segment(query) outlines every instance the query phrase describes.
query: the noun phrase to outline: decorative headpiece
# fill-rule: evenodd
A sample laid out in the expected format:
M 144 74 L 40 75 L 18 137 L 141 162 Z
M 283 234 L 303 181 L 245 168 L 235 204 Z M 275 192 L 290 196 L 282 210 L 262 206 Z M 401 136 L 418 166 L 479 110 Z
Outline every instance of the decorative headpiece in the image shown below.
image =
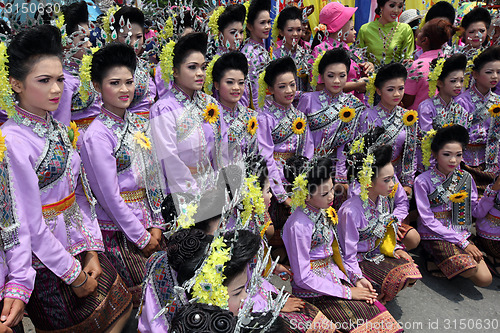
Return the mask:
M 91 69 L 93 54 L 100 48 L 96 47 L 91 49 L 91 54 L 87 54 L 83 55 L 79 74 L 80 80 L 80 86 L 78 91 L 80 95 L 81 100 L 85 103 L 88 99 L 90 95 L 89 91 L 92 91 L 91 80 Z
M 208 21 L 208 26 L 210 29 L 210 31 L 214 38 L 217 39 L 219 38 L 219 30 L 218 21 L 220 16 L 224 11 L 226 7 L 224 6 L 218 6 L 213 12 Z
M 438 59 L 436 64 L 429 74 L 428 78 L 429 84 L 429 91 L 428 93 L 429 97 L 433 97 L 435 94 L 437 82 L 438 81 L 443 69 L 444 64 L 446 60 L 447 59 L 442 57 Z
M 263 70 L 261 74 L 259 75 L 258 84 L 259 85 L 258 92 L 258 105 L 261 109 L 263 107 L 265 103 L 265 99 L 267 94 L 268 86 L 264 79 L 266 74 L 266 70 Z
M 422 163 L 425 167 L 427 170 L 430 166 L 431 150 L 431 145 L 434 138 L 437 132 L 436 130 L 432 129 L 428 131 L 422 140 L 421 146 L 422 154 L 422 159 L 423 159 Z
M 317 57 L 314 62 L 312 69 L 312 77 L 311 86 L 315 89 L 318 83 L 319 73 L 319 65 L 323 57 L 326 52 L 326 50 L 317 56 Z
M 206 76 L 204 84 L 204 90 L 206 94 L 212 95 L 213 83 L 213 68 L 216 62 L 220 57 L 220 55 L 215 55 L 208 65 L 206 71 Z
M 8 57 L 7 52 L 7 46 L 2 42 L 0 42 L 0 107 L 7 112 L 9 118 L 16 114 L 14 105 L 15 105 L 13 97 L 14 93 L 11 85 L 9 81 Z
M 173 78 L 173 65 L 174 51 L 175 43 L 172 39 L 164 46 L 159 58 L 160 62 L 161 74 L 162 79 L 165 81 L 166 87 L 168 84 Z

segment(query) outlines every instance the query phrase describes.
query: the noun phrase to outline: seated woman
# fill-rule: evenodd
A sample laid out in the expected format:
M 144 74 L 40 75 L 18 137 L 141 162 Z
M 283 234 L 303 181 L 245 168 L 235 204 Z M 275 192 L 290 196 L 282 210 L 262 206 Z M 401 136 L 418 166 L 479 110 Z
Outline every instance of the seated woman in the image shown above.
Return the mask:
M 378 299 L 384 303 L 395 298 L 396 294 L 409 285 L 413 284 L 422 277 L 412 258 L 404 249 L 404 245 L 398 243 L 396 237 L 400 220 L 394 213 L 394 198 L 392 194 L 395 188 L 394 168 L 391 163 L 392 148 L 388 145 L 377 146 L 372 144 L 377 141 L 377 133 L 374 131 L 367 134 L 364 139 L 365 143 L 352 150 L 347 162 L 350 177 L 358 179 L 361 189 L 360 195 L 355 195 L 345 202 L 339 211 L 339 221 L 338 225 L 340 244 L 345 257 L 346 266 L 360 277 L 365 277 L 379 294 Z
M 376 300 L 377 294 L 369 281 L 360 274 L 356 273 L 344 264 L 344 259 L 339 249 L 340 240 L 337 234 L 337 216 L 335 210 L 331 207 L 333 200 L 332 166 L 329 158 L 322 158 L 314 162 L 313 166 L 308 166 L 308 160 L 304 157 L 295 157 L 287 160 L 286 176 L 288 180 L 294 184 L 294 197 L 293 201 L 297 208 L 288 219 L 283 230 L 283 239 L 288 255 L 293 274 L 292 287 L 293 294 L 306 300 L 320 309 L 329 320 L 340 324 L 338 328 L 342 331 L 349 331 L 349 323 L 363 323 L 353 329 L 357 332 L 368 332 L 374 325 L 383 325 L 391 332 L 401 332 L 400 327 L 384 306 Z
M 415 183 L 415 196 L 419 213 L 418 230 L 422 239 L 421 243 L 425 252 L 429 258 L 427 265 L 428 270 L 436 276 L 444 275 L 449 279 L 458 275 L 469 279 L 477 286 L 485 287 L 491 284 L 492 277 L 483 259 L 482 252 L 470 241 L 472 222 L 472 218 L 484 216 L 484 202 L 490 202 L 496 193 L 489 188 L 485 190 L 483 199 L 478 203 L 478 195 L 474 180 L 468 172 L 460 169 L 460 165 L 464 150 L 468 143 L 469 137 L 466 129 L 459 125 L 451 125 L 438 130 L 434 137 L 430 134 L 424 139 L 423 148 L 423 155 L 428 158 L 432 154 L 436 160 L 436 166 L 418 176 Z

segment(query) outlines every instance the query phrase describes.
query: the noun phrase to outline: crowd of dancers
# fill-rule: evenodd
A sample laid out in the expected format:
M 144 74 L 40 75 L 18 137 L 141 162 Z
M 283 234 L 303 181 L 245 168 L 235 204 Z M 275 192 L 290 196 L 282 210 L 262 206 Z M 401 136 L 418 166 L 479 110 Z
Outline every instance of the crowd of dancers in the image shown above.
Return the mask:
M 480 287 L 490 286 L 493 276 L 500 276 L 500 17 L 496 6 L 471 6 L 459 13 L 449 1 L 437 1 L 425 14 L 405 7 L 405 0 L 377 0 L 375 21 L 362 25 L 357 36 L 352 19 L 357 9 L 337 2 L 322 3 L 319 8 L 292 1 L 283 4 L 272 21 L 270 0 L 220 1 L 219 6 L 173 3 L 163 8 L 110 5 L 98 22 L 90 22 L 87 5 L 83 0 L 23 21 L 13 13 L 0 26 L 0 312 L 0 332 L 22 332 L 22 319 L 26 312 L 38 332 L 121 332 L 135 308 L 140 332 L 402 332 L 402 328 L 384 306 L 421 278 L 420 268 L 444 280 L 460 276 Z M 425 257 L 425 267 L 418 267 L 408 252 L 420 246 Z M 291 283 L 291 293 L 272 285 L 273 275 Z M 319 24 L 313 28 L 307 18 L 319 11 Z

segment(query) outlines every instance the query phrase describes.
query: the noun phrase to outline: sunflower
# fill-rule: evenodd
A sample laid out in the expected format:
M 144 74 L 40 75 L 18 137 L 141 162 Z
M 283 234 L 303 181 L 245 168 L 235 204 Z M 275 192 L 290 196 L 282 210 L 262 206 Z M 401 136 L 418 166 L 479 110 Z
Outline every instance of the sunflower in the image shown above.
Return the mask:
M 292 125 L 292 129 L 295 134 L 300 135 L 304 133 L 306 129 L 306 121 L 303 119 L 299 117 L 300 118 L 296 118 Z
M 493 117 L 498 117 L 500 114 L 500 104 L 493 104 L 488 110 L 492 118 Z
M 145 136 L 144 132 L 138 131 L 134 134 L 134 138 L 135 140 L 142 148 L 150 150 L 151 148 L 151 143 L 149 138 Z
M 248 122 L 247 126 L 247 130 L 250 135 L 254 136 L 258 127 L 257 119 L 254 115 Z
M 212 124 L 216 121 L 218 120 L 219 114 L 219 109 L 217 105 L 213 103 L 209 103 L 205 109 L 204 112 L 204 120 Z
M 414 110 L 408 110 L 403 116 L 403 123 L 407 126 L 411 126 L 414 124 L 415 124 L 418 119 L 418 113 Z
M 330 206 L 326 211 L 327 215 L 330 219 L 333 225 L 337 225 L 338 223 L 338 216 L 336 210 L 332 207 Z
M 344 107 L 340 110 L 339 114 L 339 118 L 344 122 L 349 122 L 354 118 L 356 114 L 354 109 L 352 108 Z
M 73 122 L 70 122 L 70 125 L 68 129 L 68 136 L 72 144 L 73 148 L 77 149 L 76 148 L 76 145 L 78 138 L 80 135 L 78 128 L 75 122 L 71 121 Z
M 4 158 L 5 154 L 5 152 L 7 148 L 5 144 L 5 138 L 2 134 L 1 128 L 0 130 L 0 162 L 2 162 Z
M 463 190 L 459 192 L 451 195 L 450 194 L 449 200 L 455 203 L 459 203 L 464 202 L 467 197 L 468 197 L 468 193 L 465 191 Z

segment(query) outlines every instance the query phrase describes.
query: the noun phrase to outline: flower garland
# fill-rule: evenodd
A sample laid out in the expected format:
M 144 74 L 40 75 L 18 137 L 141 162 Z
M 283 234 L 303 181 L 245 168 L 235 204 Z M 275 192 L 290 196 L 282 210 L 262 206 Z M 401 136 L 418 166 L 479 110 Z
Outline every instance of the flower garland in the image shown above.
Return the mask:
M 216 62 L 220 57 L 220 55 L 215 55 L 208 65 L 206 71 L 206 77 L 204 83 L 204 90 L 206 94 L 212 95 L 213 81 L 213 68 Z
M 411 126 L 417 122 L 418 118 L 418 113 L 414 110 L 409 110 L 403 114 L 403 121 L 404 125 L 409 126 L 407 127 Z
M 159 60 L 160 60 L 161 76 L 165 83 L 165 87 L 168 87 L 169 82 L 173 79 L 173 62 L 175 42 L 171 40 L 164 46 L 160 55 Z
M 168 40 L 168 39 L 173 37 L 173 22 L 171 17 L 169 17 L 165 23 L 165 25 L 158 34 L 157 36 L 159 40 Z
M 358 180 L 361 186 L 360 196 L 363 202 L 367 202 L 368 198 L 368 190 L 371 186 L 373 174 L 372 165 L 374 162 L 374 157 L 372 154 L 368 154 L 363 160 L 363 164 L 362 169 L 358 175 Z
M 369 105 L 373 106 L 374 102 L 375 95 L 376 91 L 375 83 L 376 75 L 375 73 L 371 73 L 373 74 L 369 75 L 368 80 L 366 87 L 366 95 L 367 93 L 369 97 L 368 100 Z
M 311 85 L 313 88 L 315 90 L 318 83 L 319 73 L 319 64 L 321 61 L 326 51 L 323 51 L 323 52 L 319 54 L 317 58 L 315 60 L 312 67 L 312 78 Z
M 343 107 L 340 111 L 339 113 L 339 117 L 341 121 L 346 123 L 350 122 L 354 118 L 356 114 L 355 109 L 347 107 Z
M 258 126 L 257 118 L 254 116 L 250 118 L 247 125 L 247 132 L 252 136 L 254 136 L 256 133 Z
M 303 119 L 299 117 L 295 119 L 292 125 L 292 129 L 293 133 L 297 135 L 301 135 L 305 132 L 307 123 L 306 120 Z
M 265 69 L 259 76 L 258 83 L 259 88 L 258 89 L 258 105 L 261 109 L 263 107 L 265 102 L 265 98 L 267 93 L 268 86 L 264 79 L 266 73 Z
M 120 8 L 116 5 L 115 5 L 108 9 L 107 14 L 104 18 L 103 21 L 103 27 L 104 35 L 101 37 L 105 38 L 106 42 L 108 43 L 117 38 L 116 31 L 111 31 L 112 24 L 113 24 L 115 20 L 114 15 L 119 9 Z
M 431 151 L 431 147 L 432 141 L 436 135 L 437 131 L 433 129 L 430 129 L 426 134 L 422 140 L 421 146 L 422 154 L 422 163 L 426 168 L 427 170 L 430 165 Z
M 7 46 L 2 42 L 0 42 L 0 107 L 5 110 L 9 118 L 13 117 L 16 113 L 14 105 L 13 94 L 12 87 L 9 81 L 9 72 L 8 63 Z
M 306 174 L 301 174 L 294 179 L 292 191 L 291 202 L 292 211 L 294 211 L 297 207 L 301 207 L 305 208 L 305 201 L 309 193 L 307 188 L 308 182 L 306 178 Z
M 201 303 L 215 305 L 227 310 L 229 297 L 227 287 L 223 285 L 224 277 L 223 272 L 225 263 L 230 260 L 230 250 L 224 242 L 221 236 L 213 240 L 210 246 L 211 249 L 210 254 L 206 260 L 200 272 L 196 278 L 192 293 L 194 298 Z
M 433 97 L 435 95 L 437 83 L 442 72 L 444 64 L 446 60 L 445 58 L 439 58 L 437 61 L 436 65 L 433 70 L 429 73 L 428 79 L 429 85 L 429 89 L 428 93 L 429 97 Z
M 364 150 L 365 142 L 364 137 L 361 138 L 356 140 L 352 143 L 349 154 L 352 155 L 356 153 L 362 153 Z
M 329 217 L 331 221 L 334 226 L 338 224 L 338 215 L 335 209 L 331 206 L 326 210 L 326 213 L 328 217 Z
M 138 145 L 139 144 L 143 149 L 150 150 L 151 150 L 151 142 L 149 138 L 142 132 L 141 131 L 137 131 L 134 135 L 134 139 Z
M 214 103 L 209 103 L 205 109 L 203 113 L 204 120 L 210 123 L 211 124 L 215 123 L 218 119 L 219 115 L 219 110 L 218 106 Z
M 95 47 L 91 49 L 91 54 L 87 54 L 83 55 L 82 59 L 82 63 L 80 67 L 79 77 L 80 79 L 80 84 L 78 92 L 79 92 L 81 100 L 85 103 L 88 99 L 90 95 L 88 91 L 91 91 L 91 67 L 92 63 L 93 55 L 99 48 Z
M 65 18 L 63 13 L 61 12 L 55 22 L 56 27 L 61 31 L 61 39 L 63 46 L 66 46 L 66 39 L 67 37 L 65 23 Z
M 2 162 L 5 156 L 5 152 L 7 149 L 5 142 L 5 137 L 4 137 L 2 132 L 0 128 L 0 162 Z
M 245 187 L 243 191 L 243 199 L 242 201 L 244 209 L 241 215 L 243 225 L 247 225 L 248 221 L 252 218 L 253 214 L 262 215 L 266 210 L 262 194 L 262 190 L 258 182 L 258 177 L 255 175 L 251 175 L 245 179 Z
M 243 3 L 243 7 L 244 5 L 246 10 L 245 17 L 243 25 L 243 39 L 244 41 L 247 37 L 246 34 L 247 18 L 249 9 L 251 2 L 250 0 Z
M 279 13 L 275 18 L 273 23 L 272 30 L 271 39 L 272 37 L 272 45 L 276 45 L 278 36 L 279 36 L 279 30 L 277 24 L 279 16 Z
M 493 104 L 488 110 L 488 111 L 493 118 L 498 117 L 500 114 L 500 104 Z
M 71 120 L 70 125 L 68 128 L 68 135 L 69 139 L 71 142 L 74 149 L 76 149 L 76 145 L 78 140 L 78 138 L 80 135 L 79 129 L 74 121 L 72 121 Z
M 193 217 L 195 214 L 197 210 L 197 206 L 196 204 L 192 202 L 182 209 L 182 214 L 178 217 L 177 222 L 178 228 L 184 229 L 188 229 L 189 228 L 195 224 L 195 221 Z
M 219 18 L 224 11 L 225 10 L 225 6 L 220 6 L 216 9 L 215 9 L 210 17 L 208 22 L 208 26 L 210 29 L 211 33 L 215 39 L 219 39 L 219 29 L 218 22 Z

